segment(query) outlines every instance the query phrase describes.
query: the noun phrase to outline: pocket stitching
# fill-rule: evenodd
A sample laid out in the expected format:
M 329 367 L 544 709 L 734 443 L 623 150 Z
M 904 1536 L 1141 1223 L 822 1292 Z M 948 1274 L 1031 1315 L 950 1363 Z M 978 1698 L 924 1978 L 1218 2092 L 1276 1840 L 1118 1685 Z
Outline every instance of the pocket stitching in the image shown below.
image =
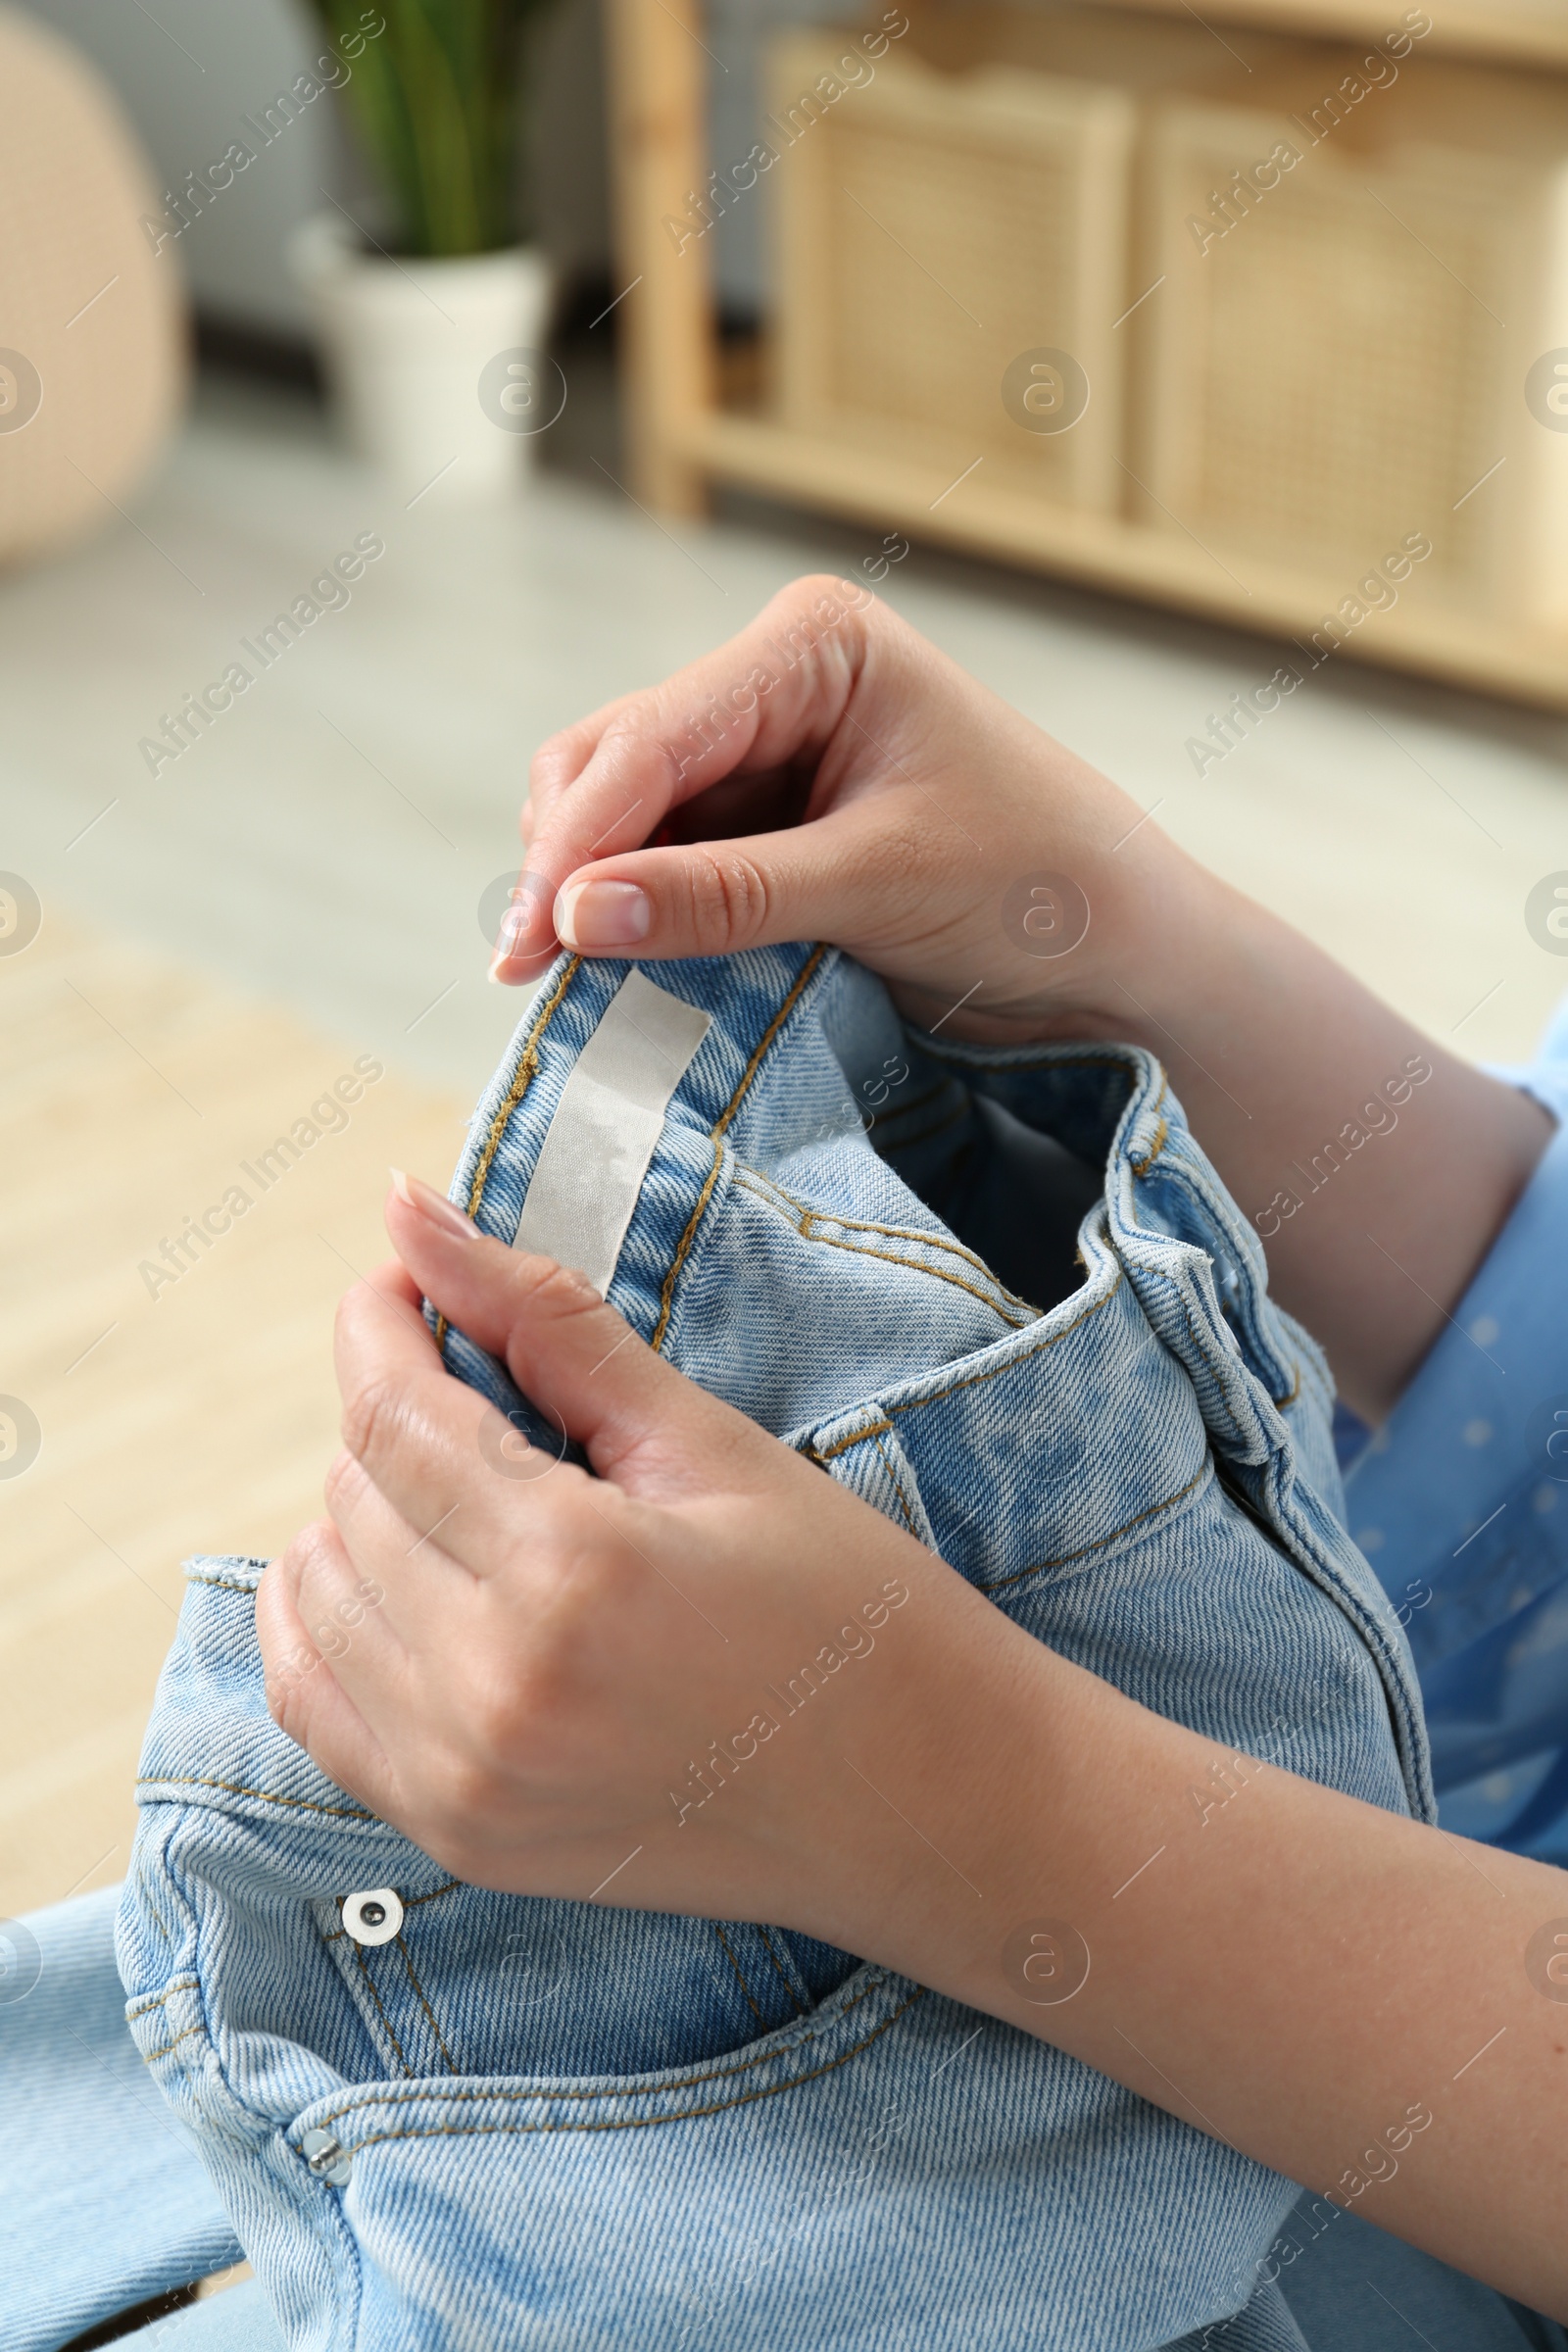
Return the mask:
M 737 2065 L 720 2067 L 671 2082 L 630 2090 L 535 2090 L 513 2092 L 478 2089 L 435 2092 L 413 2090 L 395 2090 L 350 2101 L 323 2114 L 320 2120 L 324 2126 L 368 2107 L 403 2103 L 413 2099 L 439 2096 L 451 2101 L 497 2099 L 570 2103 L 621 2101 L 663 2096 L 712 2082 L 725 2081 L 772 2061 L 750 2058 Z M 781 2057 L 817 2039 L 890 1980 L 881 1976 L 870 1983 L 832 2019 L 805 2034 Z M 853 2056 L 876 2038 L 928 1989 L 918 1985 L 912 1994 L 863 2041 L 843 2056 Z M 792 2087 L 794 2082 L 816 2079 L 810 2074 L 772 2087 L 782 2089 Z M 831 2066 L 815 2070 L 819 2073 L 831 2071 Z M 717 2108 L 701 2112 L 720 2112 Z M 678 2118 L 647 2120 L 684 2120 Z
M 372 2133 L 353 2142 L 346 2152 L 353 2155 L 380 2142 L 431 2136 L 570 2133 L 651 2128 L 708 2118 L 804 2085 L 838 2070 L 880 2038 L 926 1992 L 926 1987 L 919 1987 L 860 2042 L 831 2061 L 785 2082 L 765 2085 L 706 2107 L 679 2114 L 625 2118 L 563 2124 L 450 2124 Z M 396 2093 L 400 2097 L 426 2096 L 506 2098 L 523 2096 L 542 2099 L 564 2097 L 634 2098 L 658 2093 Z M 355 2110 L 344 2108 L 322 2118 L 323 2126 Z M 721 2074 L 696 2080 L 719 2080 Z M 359 2107 L 378 2103 L 364 2100 Z

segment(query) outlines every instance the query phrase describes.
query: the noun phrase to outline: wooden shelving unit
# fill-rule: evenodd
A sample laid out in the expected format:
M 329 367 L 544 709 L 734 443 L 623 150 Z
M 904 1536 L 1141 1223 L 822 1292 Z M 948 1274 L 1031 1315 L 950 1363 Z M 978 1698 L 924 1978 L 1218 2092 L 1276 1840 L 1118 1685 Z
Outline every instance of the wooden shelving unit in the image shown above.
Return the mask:
M 665 514 L 700 514 L 711 485 L 734 484 L 903 533 L 1281 637 L 1306 639 L 1344 585 L 1292 568 L 1223 560 L 1176 530 L 1068 509 L 988 487 L 982 475 L 956 485 L 936 469 L 722 405 L 707 240 L 694 239 L 679 252 L 662 222 L 689 214 L 689 194 L 707 184 L 705 25 L 699 0 L 609 0 L 618 261 L 622 284 L 624 406 L 636 494 Z M 1372 616 L 1342 649 L 1344 657 L 1415 671 L 1550 709 L 1568 710 L 1568 638 L 1411 600 Z M 1568 75 L 1568 8 L 1492 0 L 1428 0 L 1433 24 L 1423 51 Z M 1336 40 L 1375 38 L 1396 25 L 1401 11 L 1389 0 L 1214 0 L 1202 21 L 1240 38 L 1246 28 Z M 1104 14 L 1191 14 L 1183 0 L 1097 0 Z

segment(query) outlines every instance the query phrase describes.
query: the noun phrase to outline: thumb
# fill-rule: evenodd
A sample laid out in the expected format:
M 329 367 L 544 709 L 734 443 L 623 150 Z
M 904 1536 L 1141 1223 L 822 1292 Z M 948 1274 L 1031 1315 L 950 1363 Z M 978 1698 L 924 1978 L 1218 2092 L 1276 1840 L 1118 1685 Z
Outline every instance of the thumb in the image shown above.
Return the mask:
M 722 956 L 749 948 L 825 937 L 844 943 L 863 928 L 867 900 L 866 879 L 878 837 L 886 838 L 891 820 L 885 799 L 875 807 L 859 803 L 788 830 L 647 850 L 609 858 L 570 874 L 556 897 L 553 923 L 564 946 L 587 955 L 679 957 Z
M 751 833 L 735 840 L 643 850 L 577 869 L 555 898 L 555 926 L 564 946 L 584 955 L 732 955 L 740 948 L 773 948 L 793 939 L 831 939 L 843 947 L 865 943 L 867 908 L 896 903 L 896 894 L 882 893 L 882 880 L 906 879 L 921 837 L 919 792 L 909 787 L 907 812 L 897 808 L 904 788 L 893 788 L 779 833 Z
M 674 1485 L 689 1493 L 694 1457 L 703 1459 L 707 1479 L 713 1461 L 760 1432 L 658 1356 L 579 1272 L 482 1236 L 455 1205 L 420 1180 L 396 1171 L 386 1209 L 387 1228 L 397 1253 L 438 1311 L 479 1347 L 505 1361 L 517 1387 L 585 1448 L 596 1471 L 633 1493 L 655 1497 Z

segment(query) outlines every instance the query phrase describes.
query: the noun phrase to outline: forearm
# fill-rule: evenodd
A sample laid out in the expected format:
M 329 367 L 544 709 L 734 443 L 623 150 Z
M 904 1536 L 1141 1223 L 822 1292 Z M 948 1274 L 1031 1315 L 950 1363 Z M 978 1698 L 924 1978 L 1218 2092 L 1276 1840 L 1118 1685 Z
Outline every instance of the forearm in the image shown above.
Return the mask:
M 1141 943 L 1108 995 L 1102 1033 L 1129 1035 L 1164 1059 L 1196 1134 L 1267 1248 L 1272 1291 L 1323 1343 L 1348 1402 L 1372 1421 L 1388 1412 L 1445 1325 L 1544 1150 L 1553 1123 L 1539 1103 L 1441 1048 L 1291 927 L 1172 853 L 1186 873 L 1166 881 L 1153 861 L 1145 870 L 1146 905 L 1168 911 L 1126 932 Z
M 835 1832 L 853 1861 L 839 1879 L 855 1916 L 813 1920 L 817 1931 L 1077 2055 L 1178 2116 L 1538 2308 L 1568 2317 L 1568 2255 L 1561 2225 L 1568 2187 L 1568 2009 L 1549 1995 L 1537 1931 L 1556 1919 L 1568 1939 L 1568 1880 L 1551 1869 L 1459 1840 L 1228 1752 L 1157 1717 L 999 1622 L 968 1637 L 975 1655 L 956 1662 L 944 1633 L 946 1710 L 928 1699 L 849 1758 L 897 1798 L 906 1826 L 852 1806 Z M 1061 1921 L 1088 1946 L 1089 1975 L 1069 1999 L 1047 2006 L 1027 1996 L 1015 1930 Z M 1036 1983 L 1035 1996 L 1072 1984 L 1077 1974 L 1071 1936 L 1059 1938 L 1058 1975 Z

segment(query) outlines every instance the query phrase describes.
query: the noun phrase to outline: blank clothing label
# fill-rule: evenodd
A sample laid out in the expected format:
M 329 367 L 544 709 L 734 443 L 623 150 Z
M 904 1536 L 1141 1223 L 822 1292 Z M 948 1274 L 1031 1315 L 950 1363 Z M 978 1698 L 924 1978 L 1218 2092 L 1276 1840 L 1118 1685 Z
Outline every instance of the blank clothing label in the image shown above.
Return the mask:
M 514 1247 L 582 1270 L 600 1293 L 607 1293 L 642 1184 L 660 1138 L 669 1102 L 710 1026 L 711 1016 L 659 987 L 634 966 L 610 1004 L 566 1081 L 526 1195 Z

